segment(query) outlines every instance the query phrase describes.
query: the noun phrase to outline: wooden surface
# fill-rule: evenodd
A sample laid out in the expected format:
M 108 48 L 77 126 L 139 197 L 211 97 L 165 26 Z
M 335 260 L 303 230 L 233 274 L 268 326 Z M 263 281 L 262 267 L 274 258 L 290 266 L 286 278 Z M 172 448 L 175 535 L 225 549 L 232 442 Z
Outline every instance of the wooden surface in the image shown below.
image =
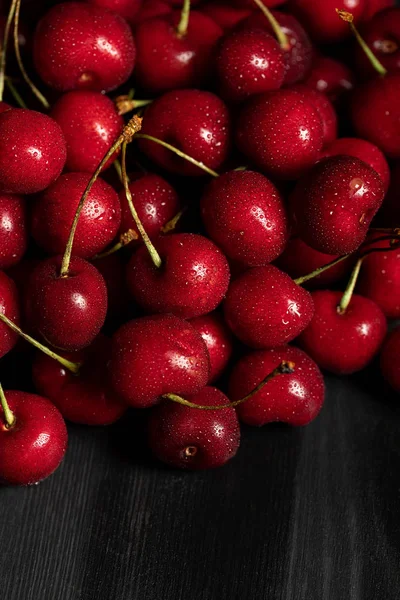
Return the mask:
M 265 600 L 398 600 L 400 593 L 400 418 L 395 400 L 365 375 L 350 379 L 328 378 L 328 397 L 321 416 L 309 428 L 293 430 L 279 425 L 244 431 L 242 447 L 236 459 L 223 469 L 201 473 L 182 473 L 155 464 L 142 447 L 143 418 L 135 413 L 111 429 L 92 429 L 70 425 L 70 445 L 67 458 L 56 474 L 40 485 L 25 489 L 1 488 L 0 545 L 1 598 L 9 600 Z

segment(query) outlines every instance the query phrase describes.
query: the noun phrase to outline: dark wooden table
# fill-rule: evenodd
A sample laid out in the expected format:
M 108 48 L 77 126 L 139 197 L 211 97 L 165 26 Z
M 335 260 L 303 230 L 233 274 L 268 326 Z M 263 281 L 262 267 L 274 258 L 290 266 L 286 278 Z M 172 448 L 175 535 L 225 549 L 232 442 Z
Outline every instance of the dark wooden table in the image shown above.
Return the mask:
M 154 463 L 143 448 L 143 417 L 135 412 L 109 430 L 69 426 L 70 445 L 66 460 L 56 474 L 38 486 L 23 489 L 1 488 L 0 545 L 1 598 L 12 600 L 334 600 L 398 600 L 400 596 L 400 417 L 396 399 L 387 394 L 372 372 L 350 379 L 328 378 L 327 402 L 318 420 L 305 429 L 292 429 L 278 425 L 244 431 L 242 447 L 236 459 L 223 469 L 202 473 L 185 473 L 168 470 Z

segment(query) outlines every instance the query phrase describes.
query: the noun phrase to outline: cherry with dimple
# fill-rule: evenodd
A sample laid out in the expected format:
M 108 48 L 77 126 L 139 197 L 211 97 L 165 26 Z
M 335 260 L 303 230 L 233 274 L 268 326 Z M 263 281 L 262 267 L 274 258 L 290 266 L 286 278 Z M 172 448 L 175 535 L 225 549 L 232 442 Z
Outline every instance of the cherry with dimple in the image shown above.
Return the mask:
M 380 360 L 380 368 L 383 376 L 392 388 L 398 393 L 400 393 L 400 364 L 399 360 L 400 352 L 400 327 L 397 327 L 389 334 L 383 345 Z
M 221 315 L 217 312 L 213 312 L 206 315 L 196 317 L 190 320 L 191 325 L 200 333 L 207 347 L 210 359 L 211 369 L 208 384 L 212 383 L 218 379 L 224 371 L 231 357 L 233 350 L 233 340 L 232 335 L 225 323 Z
M 0 269 L 7 269 L 15 265 L 20 262 L 26 250 L 28 241 L 27 222 L 27 212 L 25 199 L 20 196 L 4 194 L 0 194 L 0 236 L 1 240 L 0 251 Z

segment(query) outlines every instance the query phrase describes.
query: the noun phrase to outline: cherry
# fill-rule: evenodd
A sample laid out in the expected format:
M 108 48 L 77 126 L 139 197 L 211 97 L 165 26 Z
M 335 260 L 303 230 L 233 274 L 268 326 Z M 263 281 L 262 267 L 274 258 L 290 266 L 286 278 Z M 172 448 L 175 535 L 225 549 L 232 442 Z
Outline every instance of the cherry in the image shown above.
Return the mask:
M 135 63 L 135 46 L 129 26 L 121 16 L 94 5 L 75 2 L 66 2 L 51 8 L 39 22 L 34 35 L 33 55 L 36 71 L 45 83 L 51 87 L 61 91 L 65 91 L 82 88 L 100 91 L 111 91 L 127 81 L 131 74 Z
M 216 69 L 220 92 L 223 98 L 228 102 L 239 103 L 256 94 L 279 89 L 283 82 L 286 70 L 284 54 L 279 44 L 273 36 L 261 29 L 243 29 L 229 33 L 221 41 L 216 58 Z
M 14 421 L 10 426 L 4 420 L 0 425 L 0 479 L 3 483 L 13 485 L 32 485 L 48 477 L 57 469 L 64 457 L 67 447 L 68 436 L 64 420 L 56 407 L 46 398 L 33 394 L 17 391 L 6 391 L 7 402 Z
M 272 261 L 283 251 L 288 238 L 288 226 L 284 204 L 279 192 L 269 180 L 261 174 L 251 171 L 229 171 L 210 183 L 201 200 L 202 217 L 208 233 L 211 238 L 223 251 L 228 257 L 248 266 L 260 266 Z
M 221 376 L 227 365 L 231 357 L 233 350 L 233 342 L 231 333 L 225 324 L 221 316 L 217 312 L 213 312 L 206 315 L 196 317 L 190 320 L 191 325 L 200 333 L 207 347 L 210 358 L 211 370 L 208 383 L 214 382 Z
M 236 134 L 238 148 L 263 171 L 272 176 L 281 179 L 296 179 L 309 169 L 316 162 L 323 145 L 323 126 L 318 112 L 310 101 L 301 93 L 293 90 L 286 89 L 261 95 L 252 99 L 245 105 L 240 114 Z
M 307 77 L 303 83 L 309 87 L 325 94 L 335 104 L 342 100 L 346 93 L 353 89 L 354 85 L 354 78 L 352 73 L 348 67 L 342 63 L 329 57 L 318 55 L 314 60 L 311 70 Z
M 121 260 L 121 256 L 119 252 L 96 258 L 94 264 L 103 277 L 107 290 L 107 319 L 121 318 L 129 307 L 130 303 L 129 295 L 126 283 L 125 271 L 126 269 L 124 262 Z
M 124 123 L 122 116 L 118 115 L 113 102 L 106 96 L 97 92 L 80 90 L 82 91 L 73 91 L 62 95 L 54 105 L 51 112 L 51 117 L 61 126 L 67 145 L 67 155 L 66 168 L 70 171 L 80 171 L 93 173 L 111 145 L 121 133 Z M 104 168 L 110 167 L 115 156 L 108 161 Z
M 220 1 L 209 0 L 209 1 L 201 5 L 200 11 L 206 14 L 214 20 L 223 30 L 228 31 L 235 27 L 247 17 L 251 14 L 251 7 L 247 8 L 243 8 L 232 6 L 228 3 Z
M 56 348 L 68 350 L 78 350 L 90 345 L 99 332 L 105 320 L 107 309 L 107 291 L 103 278 L 95 267 L 81 258 L 73 256 L 70 263 L 68 276 L 64 277 L 60 276 L 62 257 L 56 256 L 45 260 L 38 264 L 30 276 L 30 284 L 26 299 L 26 311 L 28 323 L 46 339 L 48 343 Z
M 375 302 L 359 295 L 353 295 L 350 304 L 344 312 L 340 312 L 338 308 L 343 294 L 339 291 L 319 290 L 312 293 L 315 311 L 312 321 L 299 337 L 299 344 L 321 368 L 337 374 L 349 374 L 363 369 L 372 359 L 379 349 L 385 336 L 387 327 L 384 314 Z
M 293 362 L 295 366 L 292 373 L 275 378 L 245 402 L 236 408 L 241 421 L 254 426 L 260 426 L 277 421 L 287 423 L 293 426 L 301 426 L 309 424 L 319 413 L 322 407 L 324 399 L 324 380 L 318 367 L 304 352 L 297 348 L 289 346 L 280 346 L 275 349 L 253 352 L 242 357 L 235 366 L 232 372 L 229 383 L 229 396 L 233 402 L 245 396 L 256 387 L 257 383 L 263 379 L 284 360 Z
M 111 359 L 109 365 L 109 371 L 112 385 L 121 398 L 129 404 L 137 408 L 149 407 L 157 402 L 160 396 L 171 392 L 185 396 L 198 393 L 208 382 L 210 371 L 210 361 L 206 345 L 203 339 L 190 323 L 171 315 L 156 315 L 132 320 L 121 327 L 112 337 Z
M 145 246 L 140 247 L 131 258 L 127 270 L 127 281 L 130 292 L 137 303 L 151 313 L 171 313 L 182 318 L 190 318 L 208 313 L 216 308 L 224 297 L 228 287 L 230 274 L 227 260 L 220 250 L 208 239 L 200 235 L 184 233 L 167 236 L 159 238 L 154 242 L 161 259 L 161 267 L 156 267 Z
M 25 199 L 19 196 L 13 195 L 0 194 L 0 236 L 1 240 L 0 251 L 0 269 L 7 269 L 21 261 L 27 246 L 27 215 Z
M 381 179 L 386 193 L 388 188 L 390 179 L 390 172 L 388 163 L 384 155 L 377 146 L 365 140 L 357 138 L 341 138 L 333 141 L 329 146 L 325 148 L 322 154 L 323 157 L 328 157 L 340 155 L 348 155 L 358 158 L 366 163 L 377 172 Z
M 225 464 L 236 455 L 240 442 L 240 429 L 236 411 L 232 408 L 227 408 L 212 410 L 201 410 L 179 405 L 172 402 L 165 401 L 160 405 L 154 408 L 149 420 L 149 431 L 148 440 L 150 448 L 155 456 L 163 462 L 176 468 L 195 470 L 200 470 L 219 467 Z M 198 393 L 190 398 L 192 402 L 207 406 L 225 405 L 230 402 L 223 393 L 214 387 L 206 387 Z
M 380 360 L 380 368 L 385 379 L 396 392 L 400 393 L 400 365 L 399 361 L 400 351 L 400 328 L 396 327 L 388 336 L 383 345 Z
M 2 192 L 17 194 L 30 194 L 42 191 L 57 179 L 63 169 L 66 159 L 66 149 L 65 140 L 60 127 L 54 120 L 44 114 L 26 109 L 10 109 L 0 114 L 0 188 Z
M 8 317 L 12 321 L 18 325 L 20 320 L 20 314 L 18 293 L 14 281 L 3 272 L 0 270 L 0 312 Z M 18 340 L 18 335 L 9 329 L 6 324 L 0 321 L 0 358 L 12 350 L 15 346 Z
M 228 110 L 224 103 L 215 95 L 206 91 L 192 90 L 179 90 L 175 92 L 168 92 L 154 101 L 146 110 L 146 115 L 143 122 L 142 133 L 158 138 L 175 146 L 198 161 L 204 163 L 208 168 L 215 169 L 219 168 L 228 157 L 230 142 L 230 122 Z M 204 174 L 199 168 L 177 156 L 167 149 L 149 140 L 141 139 L 140 146 L 144 153 L 158 165 L 171 172 L 182 175 L 197 176 Z
M 390 72 L 400 71 L 400 8 L 392 7 L 377 14 L 368 22 L 364 26 L 362 30 L 363 39 L 383 66 Z M 376 72 L 371 63 L 358 43 L 355 50 L 355 58 L 358 70 L 363 76 L 375 76 Z
M 311 320 L 313 313 L 313 303 L 310 293 L 298 285 L 285 273 L 271 265 L 256 267 L 248 270 L 231 282 L 224 304 L 225 320 L 236 336 L 247 345 L 256 348 L 272 348 L 290 341 L 299 335 L 306 327 Z
M 148 19 L 161 16 L 166 15 L 171 13 L 173 9 L 166 1 L 160 0 L 145 0 L 136 16 L 135 23 L 138 24 Z
M 88 0 L 89 4 L 95 5 L 115 12 L 119 14 L 132 24 L 135 23 L 137 15 L 145 1 L 143 0 Z
M 319 162 L 305 178 L 298 183 L 292 197 L 291 203 L 298 234 L 306 243 L 319 252 L 342 255 L 354 252 L 364 240 L 370 224 L 384 197 L 383 185 L 379 176 L 370 166 L 356 158 L 348 156 L 335 156 Z
M 2 113 L 12 108 L 10 105 L 2 101 L 0 101 L 0 113 Z
M 332 143 L 337 137 L 338 120 L 337 117 L 336 112 L 332 104 L 326 95 L 303 84 L 298 84 L 290 88 L 299 92 L 314 106 L 320 117 L 323 128 L 324 145 Z
M 386 8 L 395 6 L 395 0 L 366 0 L 366 7 L 364 11 L 362 21 L 367 23 L 378 13 Z

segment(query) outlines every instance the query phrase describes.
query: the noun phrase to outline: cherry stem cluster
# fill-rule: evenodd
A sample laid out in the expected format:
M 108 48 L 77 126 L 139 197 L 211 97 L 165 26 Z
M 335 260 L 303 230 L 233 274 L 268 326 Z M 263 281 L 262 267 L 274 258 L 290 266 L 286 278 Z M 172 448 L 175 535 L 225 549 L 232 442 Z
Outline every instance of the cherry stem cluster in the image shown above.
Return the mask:
M 14 425 L 15 421 L 15 417 L 13 413 L 10 409 L 8 403 L 6 399 L 2 385 L 0 383 L 0 404 L 2 408 L 3 411 L 6 424 L 6 428 L 9 429 Z
M 262 12 L 269 22 L 278 41 L 283 51 L 288 51 L 290 48 L 290 44 L 287 36 L 284 32 L 282 28 L 272 13 L 264 4 L 261 0 L 253 0 L 256 5 Z

